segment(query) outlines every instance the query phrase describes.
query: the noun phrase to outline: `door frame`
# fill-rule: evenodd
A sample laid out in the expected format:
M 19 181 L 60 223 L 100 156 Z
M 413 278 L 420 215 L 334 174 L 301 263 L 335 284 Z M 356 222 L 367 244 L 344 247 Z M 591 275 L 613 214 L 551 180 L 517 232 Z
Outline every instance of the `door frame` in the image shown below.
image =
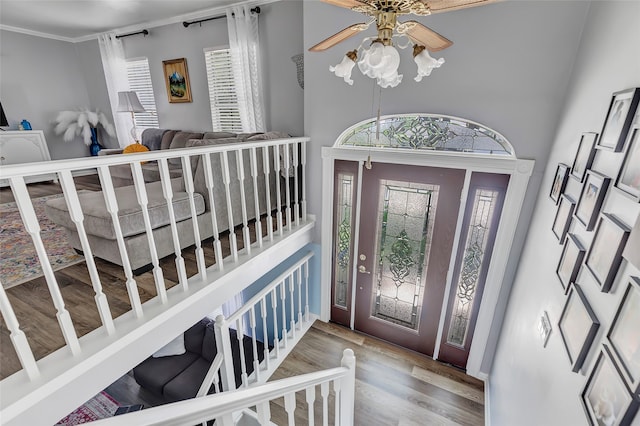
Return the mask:
M 360 147 L 322 147 L 322 209 L 321 226 L 323 231 L 321 237 L 321 306 L 320 319 L 326 322 L 330 320 L 331 300 L 331 283 L 333 224 L 334 160 L 356 161 L 362 168 L 369 155 L 372 163 L 382 163 L 463 169 L 466 173 L 460 205 L 466 205 L 471 173 L 476 172 L 497 173 L 511 175 L 498 228 L 490 266 L 487 275 L 486 282 L 474 331 L 474 337 L 467 364 L 467 374 L 483 380 L 487 379 L 490 365 L 485 365 L 485 357 L 494 350 L 489 345 L 492 331 L 501 327 L 501 317 L 494 321 L 494 314 L 499 303 L 503 288 L 508 287 L 504 279 L 517 226 L 535 161 L 527 159 L 443 151 L 372 150 Z M 458 248 L 464 211 L 461 207 L 457 222 L 451 259 L 445 290 L 445 305 L 451 292 L 454 256 Z M 433 359 L 437 359 L 446 315 L 446 309 L 442 309 Z M 359 195 L 361 189 L 361 179 L 357 178 L 357 190 Z M 360 205 L 358 196 L 355 214 L 359 216 Z M 358 241 L 359 233 L 354 233 L 353 238 Z M 353 318 L 350 327 L 353 329 Z M 354 276 L 356 266 L 354 261 Z

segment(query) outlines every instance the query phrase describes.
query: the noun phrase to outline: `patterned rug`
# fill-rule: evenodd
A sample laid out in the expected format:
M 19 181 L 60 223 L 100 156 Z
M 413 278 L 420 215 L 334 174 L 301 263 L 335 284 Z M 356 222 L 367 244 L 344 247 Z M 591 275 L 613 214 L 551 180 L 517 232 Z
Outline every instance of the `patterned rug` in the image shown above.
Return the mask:
M 43 275 L 39 260 L 31 237 L 24 228 L 16 203 L 0 204 L 0 279 L 5 289 L 27 282 Z M 77 255 L 69 243 L 64 229 L 49 220 L 44 211 L 44 207 L 47 200 L 60 197 L 62 194 L 43 197 L 34 198 L 32 202 L 41 227 L 41 236 L 53 270 L 59 270 L 84 261 L 84 257 Z
M 112 417 L 119 406 L 118 402 L 105 392 L 102 391 L 70 414 L 58 422 L 55 426 L 71 426 L 86 423 L 105 418 Z

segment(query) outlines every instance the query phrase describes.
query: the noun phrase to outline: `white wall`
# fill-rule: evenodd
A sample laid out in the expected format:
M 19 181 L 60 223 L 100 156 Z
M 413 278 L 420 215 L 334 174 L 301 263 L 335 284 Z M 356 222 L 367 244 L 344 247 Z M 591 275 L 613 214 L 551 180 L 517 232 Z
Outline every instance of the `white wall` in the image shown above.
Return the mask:
M 640 43 L 640 2 L 593 2 L 590 8 L 560 123 L 553 139 L 553 146 L 514 284 L 490 379 L 491 425 L 569 425 L 586 424 L 585 415 L 578 397 L 600 350 L 602 340 L 611 321 L 629 275 L 640 276 L 640 272 L 624 261 L 611 293 L 601 293 L 589 271 L 583 267 L 577 279 L 602 325 L 582 370 L 578 373 L 572 373 L 557 325 L 566 298 L 555 273 L 562 247 L 551 232 L 556 207 L 547 195 L 558 162 L 571 165 L 582 132 L 600 132 L 613 92 L 640 86 L 640 59 L 638 55 Z M 615 214 L 632 227 L 640 210 L 640 206 L 611 188 L 602 211 Z M 599 151 L 592 168 L 615 179 L 624 154 Z M 553 329 L 548 345 L 544 349 L 537 333 L 537 320 L 544 310 L 548 311 Z M 593 232 L 586 232 L 581 224 L 574 220 L 569 231 L 576 233 L 587 248 L 593 237 Z M 566 192 L 577 199 L 582 185 L 570 178 Z

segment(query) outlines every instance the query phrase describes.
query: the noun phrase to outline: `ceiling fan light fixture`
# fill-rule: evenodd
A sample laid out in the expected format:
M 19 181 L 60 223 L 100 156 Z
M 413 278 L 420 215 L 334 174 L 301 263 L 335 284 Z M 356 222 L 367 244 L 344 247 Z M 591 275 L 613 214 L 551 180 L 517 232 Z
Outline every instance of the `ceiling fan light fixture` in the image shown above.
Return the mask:
M 356 62 L 357 58 L 357 50 L 352 50 L 354 51 L 347 52 L 340 63 L 335 66 L 330 66 L 329 68 L 330 72 L 332 72 L 338 77 L 342 77 L 346 83 L 353 86 L 353 81 L 351 78 L 351 74 Z
M 377 79 L 379 85 L 383 87 L 394 87 L 401 81 L 402 76 L 397 73 L 400 62 L 400 57 L 396 48 L 391 45 L 385 45 L 379 40 L 375 40 L 369 49 L 363 51 L 362 58 L 358 63 L 358 67 L 363 74 L 371 78 Z
M 444 58 L 436 59 L 430 56 L 425 46 L 415 44 L 413 50 L 414 60 L 418 68 L 418 75 L 413 79 L 417 82 L 420 82 L 424 76 L 429 76 L 434 68 L 438 68 L 445 62 Z

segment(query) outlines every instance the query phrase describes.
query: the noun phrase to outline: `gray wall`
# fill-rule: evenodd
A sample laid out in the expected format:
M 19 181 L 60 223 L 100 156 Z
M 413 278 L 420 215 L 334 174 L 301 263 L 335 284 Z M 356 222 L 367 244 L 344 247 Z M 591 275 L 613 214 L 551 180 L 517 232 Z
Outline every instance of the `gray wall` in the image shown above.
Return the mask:
M 572 165 L 581 133 L 601 131 L 613 92 L 640 86 L 640 60 L 637 53 L 640 42 L 640 2 L 594 2 L 590 8 L 565 105 L 557 131 L 552 139 L 554 143 L 513 288 L 490 379 L 491 420 L 493 425 L 568 425 L 587 424 L 579 396 L 598 354 L 629 276 L 640 276 L 639 270 L 624 261 L 610 294 L 602 293 L 588 270 L 583 266 L 577 279 L 601 325 L 583 368 L 579 373 L 572 373 L 557 325 L 566 299 L 555 272 L 563 248 L 550 232 L 557 206 L 547 196 L 557 164 L 561 162 Z M 608 192 L 602 211 L 614 214 L 632 227 L 640 211 L 640 206 L 613 188 Z M 592 168 L 615 179 L 624 154 L 598 151 Z M 537 332 L 538 319 L 544 310 L 548 311 L 553 328 L 548 345 L 544 348 Z M 570 228 L 588 248 L 594 232 L 586 232 L 583 226 L 574 219 Z M 566 192 L 577 199 L 582 184 L 570 178 Z
M 55 118 L 59 111 L 91 106 L 83 75 L 83 71 L 78 61 L 74 44 L 1 30 L 0 35 L 0 99 L 10 124 L 9 129 L 16 130 L 21 119 L 27 119 L 35 130 L 43 130 L 53 159 L 88 156 L 89 151 L 80 137 L 70 142 L 64 142 L 61 135 L 56 135 L 53 130 L 55 126 Z

